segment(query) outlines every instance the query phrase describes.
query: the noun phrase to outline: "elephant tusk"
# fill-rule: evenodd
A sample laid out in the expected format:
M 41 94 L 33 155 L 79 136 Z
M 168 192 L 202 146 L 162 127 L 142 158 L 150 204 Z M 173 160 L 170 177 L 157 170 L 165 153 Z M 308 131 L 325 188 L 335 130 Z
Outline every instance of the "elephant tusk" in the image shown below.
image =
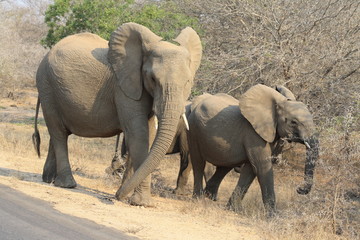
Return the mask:
M 305 140 L 304 142 L 305 146 L 309 149 L 311 149 L 310 144 L 309 146 L 309 142 L 308 144 Z
M 184 112 L 182 115 L 182 117 L 183 119 L 187 130 L 189 131 L 189 126 L 186 115 L 185 114 Z
M 158 128 L 158 119 L 155 115 L 154 117 L 154 124 L 156 131 Z

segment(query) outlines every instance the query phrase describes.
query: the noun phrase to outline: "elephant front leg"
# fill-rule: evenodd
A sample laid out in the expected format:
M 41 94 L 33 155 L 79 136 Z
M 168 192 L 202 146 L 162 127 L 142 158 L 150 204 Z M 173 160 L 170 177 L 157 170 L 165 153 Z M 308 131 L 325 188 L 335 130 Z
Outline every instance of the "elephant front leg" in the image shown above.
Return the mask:
M 203 180 L 205 164 L 206 163 L 204 159 L 202 157 L 196 144 L 191 145 L 194 146 L 190 149 L 191 163 L 192 161 L 194 180 L 194 184 L 193 197 L 200 197 L 203 193 Z
M 241 208 L 241 202 L 253 181 L 256 176 L 250 163 L 245 163 L 247 164 L 244 164 L 240 171 L 240 176 L 237 184 L 235 189 L 232 194 L 227 204 L 227 207 L 232 210 L 238 212 Z
M 42 178 L 44 182 L 48 183 L 52 183 L 55 180 L 56 176 L 56 160 L 54 148 L 53 144 L 51 139 L 50 138 L 49 145 L 48 154 L 46 160 L 43 170 Z
M 130 198 L 129 197 L 129 202 L 131 205 L 138 206 L 149 206 L 147 207 L 153 206 L 153 204 L 151 200 L 151 175 L 149 175 L 139 186 L 135 188 Z M 126 170 L 124 174 L 124 176 L 122 180 L 122 185 L 129 179 L 131 178 L 134 172 L 135 167 L 134 169 L 132 158 L 128 156 L 126 167 Z M 118 193 L 121 188 L 121 186 L 118 191 Z M 138 165 L 136 169 L 139 167 Z
M 192 168 L 191 162 L 189 160 L 189 154 L 187 153 L 181 153 L 180 151 L 180 169 L 178 174 L 176 190 L 175 188 L 174 192 L 175 194 L 180 195 L 184 195 L 185 193 L 185 188 L 188 181 L 188 179 L 190 172 Z
M 133 193 L 130 199 L 129 198 L 129 202 L 131 205 L 138 206 L 152 207 L 155 205 L 154 204 L 151 197 L 151 175 L 148 175 L 139 186 L 135 188 Z
M 127 146 L 129 153 L 129 161 L 131 162 L 132 168 L 134 172 L 139 168 L 148 156 L 149 147 L 152 143 L 156 134 L 156 130 L 154 124 L 152 120 L 148 121 L 147 117 L 137 118 L 132 121 L 128 121 L 129 125 L 128 128 L 129 130 L 125 132 L 127 142 Z M 129 200 L 130 205 L 143 206 L 153 206 L 150 190 L 151 190 L 151 175 L 149 175 L 135 188 L 133 193 Z M 117 199 L 120 194 L 121 186 L 116 194 Z M 127 176 L 123 183 L 125 183 L 128 178 Z
M 257 148 L 251 147 L 247 149 L 248 153 L 249 164 L 251 164 L 252 168 L 258 179 L 259 184 L 261 189 L 263 203 L 268 216 L 269 217 L 274 216 L 276 209 L 276 204 L 274 186 L 274 179 L 272 162 L 271 157 L 272 156 L 271 152 L 271 148 L 269 144 L 264 142 L 263 148 Z M 245 168 L 249 168 L 248 166 L 244 166 L 244 172 Z M 250 170 L 246 171 L 250 173 Z
M 266 212 L 267 212 L 268 217 L 273 217 L 276 211 L 276 204 L 274 186 L 274 179 L 272 165 L 271 161 L 267 161 L 267 163 L 265 164 L 258 170 L 256 175 L 257 175 L 261 190 L 262 194 L 262 198 Z

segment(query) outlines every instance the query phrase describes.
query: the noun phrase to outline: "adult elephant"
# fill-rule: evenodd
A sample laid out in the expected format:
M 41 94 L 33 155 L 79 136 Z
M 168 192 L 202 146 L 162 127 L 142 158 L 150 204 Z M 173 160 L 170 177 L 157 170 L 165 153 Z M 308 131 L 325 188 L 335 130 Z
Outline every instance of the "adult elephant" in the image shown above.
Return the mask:
M 305 184 L 297 190 L 299 194 L 307 194 L 311 189 L 313 182 L 313 173 L 315 166 L 315 162 L 318 157 L 318 141 L 316 137 L 313 119 L 305 104 L 294 100 L 289 100 L 277 91 L 264 85 L 259 84 L 251 88 L 241 96 L 239 101 L 231 96 L 224 94 L 211 95 L 205 94 L 195 99 L 192 108 L 189 118 L 190 132 L 189 131 L 190 151 L 194 174 L 194 195 L 199 196 L 203 193 L 202 179 L 204 167 L 206 160 L 218 167 L 215 173 L 208 183 L 205 190 L 212 197 L 216 196 L 219 185 L 223 178 L 232 168 L 242 166 L 238 183 L 229 201 L 229 205 L 237 209 L 241 201 L 255 177 L 257 177 L 261 188 L 263 202 L 267 211 L 271 216 L 275 211 L 275 198 L 273 172 L 271 160 L 274 148 L 280 139 L 285 139 L 304 144 L 307 149 L 305 167 Z
M 82 33 L 66 37 L 55 45 L 43 59 L 37 71 L 36 82 L 39 93 L 39 98 L 50 137 L 49 150 L 43 172 L 43 182 L 53 182 L 57 186 L 71 188 L 76 186 L 70 167 L 68 156 L 67 139 L 70 134 L 86 137 L 110 137 L 123 132 L 127 139 L 129 154 L 136 172 L 133 177 L 123 184 L 116 193 L 116 198 L 120 200 L 126 197 L 134 189 L 130 202 L 137 205 L 148 205 L 150 201 L 150 174 L 157 166 L 169 147 L 175 134 L 180 117 L 185 112 L 185 103 L 190 93 L 195 73 L 199 66 L 202 54 L 202 47 L 199 37 L 193 29 L 188 27 L 183 30 L 174 41 L 179 44 L 175 44 L 164 41 L 144 26 L 134 23 L 125 23 L 113 32 L 108 42 L 96 35 L 88 33 Z M 155 130 L 148 127 L 148 120 L 154 113 L 159 120 L 159 128 L 150 152 L 149 150 L 149 135 Z M 35 133 L 33 138 L 38 150 L 39 142 L 39 135 L 35 125 Z

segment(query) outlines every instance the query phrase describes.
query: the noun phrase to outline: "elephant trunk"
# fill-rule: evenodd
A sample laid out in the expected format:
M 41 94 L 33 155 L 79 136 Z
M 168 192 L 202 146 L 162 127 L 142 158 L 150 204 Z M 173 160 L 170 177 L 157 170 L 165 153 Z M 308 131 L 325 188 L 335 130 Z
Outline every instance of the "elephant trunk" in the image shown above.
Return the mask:
M 159 166 L 161 159 L 163 159 L 169 148 L 173 140 L 176 133 L 177 128 L 180 117 L 184 110 L 184 104 L 180 104 L 178 102 L 168 101 L 164 105 L 161 118 L 159 118 L 159 126 L 157 134 L 153 144 L 148 155 L 146 159 L 129 180 L 125 182 L 116 194 L 116 198 L 120 200 L 124 198 L 134 189 L 150 174 Z M 180 99 L 178 98 L 172 98 L 175 99 Z
M 304 184 L 300 187 L 297 190 L 298 194 L 302 194 L 303 195 L 308 194 L 311 190 L 313 183 L 314 170 L 316 165 L 316 162 L 319 156 L 319 142 L 317 136 L 313 136 L 308 139 L 308 140 L 304 141 L 304 142 L 307 147 L 306 154 L 305 171 L 304 180 Z

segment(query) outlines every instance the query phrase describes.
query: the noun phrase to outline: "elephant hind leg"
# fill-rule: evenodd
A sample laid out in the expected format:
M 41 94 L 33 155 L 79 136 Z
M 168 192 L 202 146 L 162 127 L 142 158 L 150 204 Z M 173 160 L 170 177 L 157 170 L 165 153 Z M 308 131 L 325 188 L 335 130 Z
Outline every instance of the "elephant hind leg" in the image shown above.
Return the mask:
M 205 191 L 205 195 L 209 198 L 215 201 L 217 200 L 217 196 L 219 187 L 223 179 L 227 174 L 228 172 L 232 170 L 232 167 L 216 167 L 216 170 L 214 174 L 208 181 L 206 185 Z
M 54 181 L 54 185 L 57 186 L 67 188 L 72 188 L 76 187 L 76 182 L 72 174 L 70 165 L 68 157 L 68 148 L 67 143 L 68 135 L 67 135 L 60 138 L 52 138 L 56 159 L 56 177 Z
M 54 185 L 57 186 L 67 188 L 72 188 L 76 187 L 76 183 L 74 178 L 72 174 L 68 156 L 68 146 L 67 142 L 69 134 L 70 134 L 58 119 L 61 118 L 51 118 L 50 120 L 45 118 L 47 123 L 50 136 L 50 141 L 48 157 L 45 164 L 44 169 L 44 173 L 43 178 L 46 182 L 54 180 Z M 56 171 L 56 175 L 54 179 L 54 171 Z M 46 114 L 43 115 L 46 116 Z
M 52 142 L 50 138 L 49 145 L 48 154 L 44 165 L 42 178 L 44 182 L 48 183 L 52 183 L 55 180 L 56 176 L 56 160 L 54 148 L 54 147 Z

